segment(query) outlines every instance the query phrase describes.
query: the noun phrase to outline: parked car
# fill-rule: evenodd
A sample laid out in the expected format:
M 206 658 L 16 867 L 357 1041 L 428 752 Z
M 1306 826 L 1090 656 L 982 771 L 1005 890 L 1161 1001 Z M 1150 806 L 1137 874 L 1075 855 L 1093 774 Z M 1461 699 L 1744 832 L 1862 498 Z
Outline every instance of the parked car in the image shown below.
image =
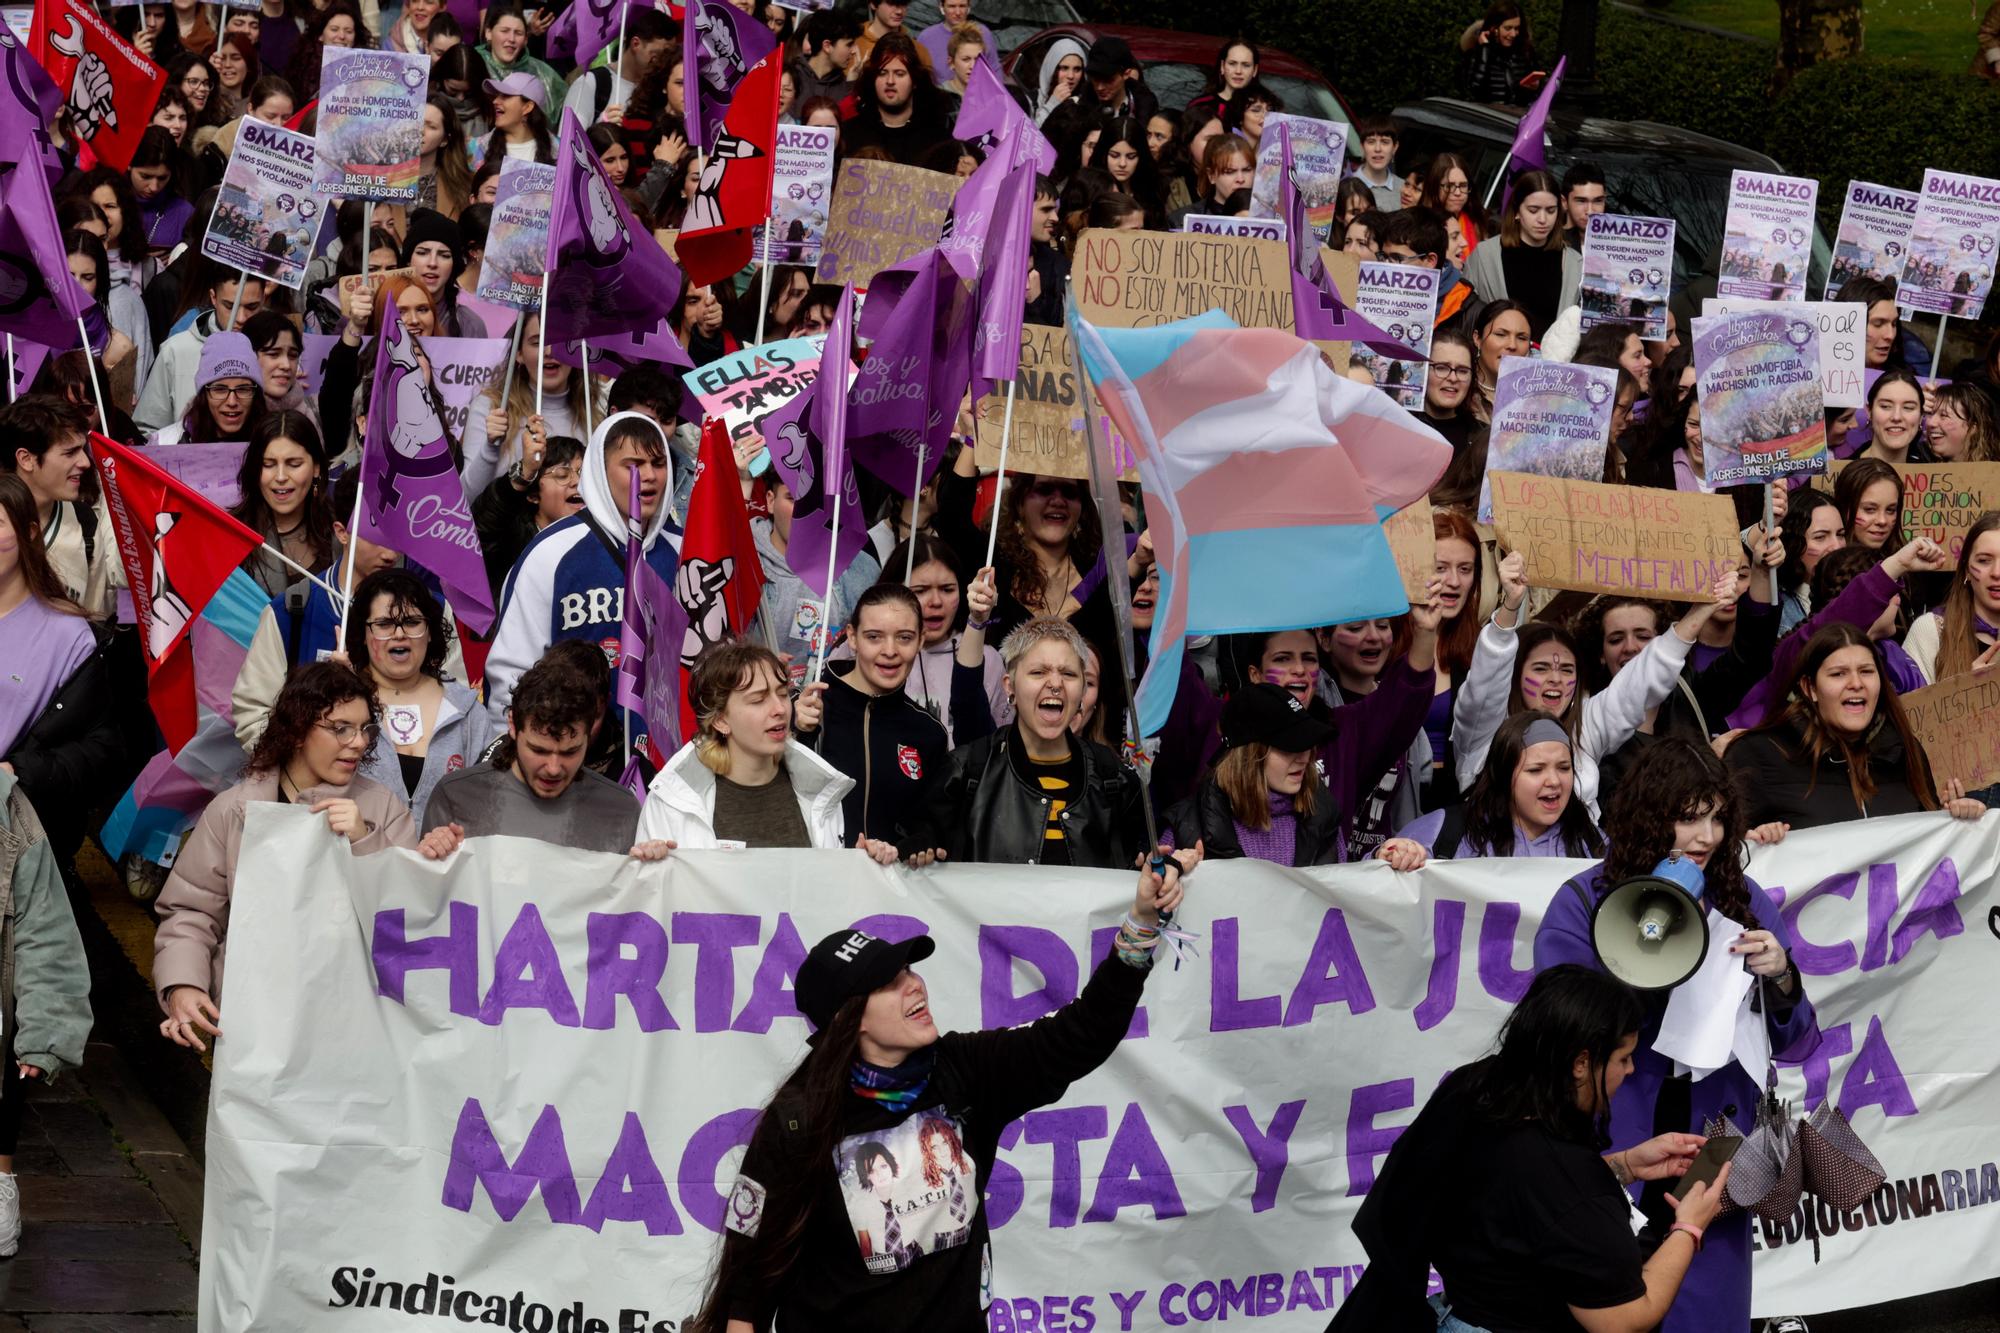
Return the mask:
M 1577 160 L 1594 162 L 1604 173 L 1610 212 L 1672 218 L 1676 222 L 1674 291 L 1713 294 L 1723 234 L 1731 174 L 1738 169 L 1781 174 L 1784 168 L 1762 153 L 1681 128 L 1645 121 L 1614 121 L 1556 107 L 1547 120 L 1548 163 L 1558 178 Z M 1523 109 L 1430 97 L 1395 109 L 1395 117 L 1403 123 L 1399 168 L 1450 149 L 1468 158 L 1476 195 L 1483 197 L 1488 183 L 1504 168 Z M 1831 261 L 1827 242 L 1816 226 L 1807 295 L 1818 298 Z
M 1080 23 L 1083 19 L 1070 0 L 999 0 L 998 8 L 991 9 L 975 0 L 972 17 L 992 30 L 999 49 L 996 55 L 1004 57 L 1043 29 L 1052 25 Z M 939 0 L 913 0 L 906 11 L 905 26 L 913 35 L 941 21 Z M 861 16 L 867 17 L 864 5 Z

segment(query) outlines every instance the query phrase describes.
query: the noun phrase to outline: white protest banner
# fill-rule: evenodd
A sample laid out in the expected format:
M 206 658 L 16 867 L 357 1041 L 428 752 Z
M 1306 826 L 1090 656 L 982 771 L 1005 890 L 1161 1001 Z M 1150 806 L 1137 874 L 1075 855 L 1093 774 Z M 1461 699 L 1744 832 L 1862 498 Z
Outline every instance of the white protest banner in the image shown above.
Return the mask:
M 316 188 L 330 197 L 411 203 L 417 200 L 421 175 L 422 113 L 428 87 L 430 60 L 428 54 L 329 47 L 324 49 L 316 125 L 317 163 Z
M 556 167 L 509 157 L 500 164 L 477 295 L 485 300 L 519 310 L 540 309 L 556 176 Z
M 1181 230 L 1190 233 L 1227 236 L 1242 236 L 1283 242 L 1287 237 L 1286 223 L 1280 218 L 1244 217 L 1203 214 L 1189 214 L 1184 218 Z
M 1673 257 L 1676 226 L 1674 219 L 1606 214 L 1591 215 L 1586 231 L 1580 299 L 1583 330 L 1608 322 L 1637 323 L 1644 341 L 1664 341 L 1673 274 Z
M 255 803 L 242 842 L 209 1122 L 199 1324 L 203 1330 L 401 1328 L 441 1303 L 520 1328 L 667 1332 L 693 1312 L 755 1112 L 806 1052 L 788 986 L 808 944 L 854 924 L 895 939 L 926 930 L 938 947 L 922 969 L 941 1028 L 963 1030 L 1027 1022 L 1074 997 L 1131 898 L 1132 874 L 993 866 L 885 870 L 855 852 L 689 852 L 653 866 L 516 838 L 476 839 L 445 866 L 396 850 L 358 859 L 307 810 Z M 1279 1333 L 1320 1333 L 1366 1259 L 1349 1226 L 1385 1155 L 1445 1072 L 1483 1054 L 1531 977 L 1532 938 L 1543 910 L 1582 861 L 1476 859 L 1400 876 L 1380 863 L 1297 872 L 1253 861 L 1210 862 L 1193 879 L 1181 921 L 1204 936 L 1197 963 L 1155 968 L 1131 1033 L 1105 1067 L 1008 1129 L 983 1205 L 993 1232 L 993 1330 L 1175 1326 L 1233 1315 Z M 2000 943 L 1988 929 L 2000 868 L 2000 819 L 1974 825 L 1923 814 L 1803 832 L 1757 852 L 1749 872 L 1782 902 L 1823 1037 L 1815 1054 L 1781 1075 L 1781 1092 L 1803 1110 L 1833 1099 L 1888 1169 L 1889 1183 L 1851 1213 L 1814 1208 L 1824 1262 L 1815 1266 L 1802 1206 L 1787 1223 L 1756 1226 L 1755 1311 L 1803 1315 L 1952 1287 L 2000 1274 L 2000 1075 Z
M 761 224 L 755 230 L 755 252 L 763 263 L 816 266 L 827 229 L 838 130 L 826 126 L 781 125 L 778 130 L 773 166 L 773 221 L 777 227 L 776 241 L 771 240 L 769 227 Z
M 1830 300 L 1844 283 L 1856 277 L 1870 277 L 1894 283 L 1901 277 L 1919 199 L 1918 193 L 1859 181 L 1850 181 L 1833 247 L 1825 294 Z
M 1360 264 L 1354 308 L 1394 340 L 1428 356 L 1439 293 L 1440 274 L 1436 269 L 1367 260 Z M 1376 384 L 1403 408 L 1414 410 L 1422 408 L 1428 371 L 1428 360 L 1408 361 L 1385 356 L 1357 340 L 1350 346 L 1350 365 L 1369 368 Z
M 1865 354 L 1866 308 L 1861 302 L 1805 301 L 1765 301 L 1707 298 L 1702 302 L 1702 316 L 1748 313 L 1786 314 L 1812 318 L 1817 325 L 1821 386 L 1826 408 L 1859 408 L 1865 403 Z
M 1816 321 L 1798 315 L 1796 303 L 1783 303 L 1780 313 L 1748 313 L 1695 318 L 1691 325 L 1701 418 L 1704 479 L 1713 487 L 1769 481 L 1800 474 L 1826 472 L 1828 459 Z
M 1348 125 L 1344 122 L 1271 111 L 1266 117 L 1253 177 L 1251 215 L 1266 218 L 1281 217 L 1279 174 L 1282 168 L 1281 137 L 1275 131 L 1280 124 L 1288 127 L 1292 145 L 1294 182 L 1306 207 L 1306 216 L 1319 243 L 1329 239 L 1334 213 L 1334 204 L 1347 155 Z
M 1897 303 L 1915 310 L 1962 317 L 1978 317 L 1994 279 L 1996 245 L 2000 245 L 2000 181 L 1926 169 L 1913 222 L 1909 250 L 1898 283 Z
M 230 157 L 201 247 L 203 254 L 233 268 L 276 281 L 296 290 L 301 287 L 322 220 L 321 202 L 314 193 L 315 153 L 312 138 L 246 116 L 241 120 L 235 148 Z
M 1818 181 L 1736 169 L 1732 174 L 1717 289 L 1723 297 L 1794 302 L 1803 298 L 1811 255 Z
M 421 339 L 421 350 L 432 366 L 432 382 L 442 408 L 441 418 L 455 440 L 463 437 L 471 404 L 479 393 L 501 377 L 510 349 L 509 339 L 428 337 Z M 316 396 L 324 385 L 324 367 L 337 339 L 336 335 L 304 334 L 299 373 L 302 388 L 308 396 Z M 374 338 L 366 338 L 359 353 L 362 367 L 374 365 Z

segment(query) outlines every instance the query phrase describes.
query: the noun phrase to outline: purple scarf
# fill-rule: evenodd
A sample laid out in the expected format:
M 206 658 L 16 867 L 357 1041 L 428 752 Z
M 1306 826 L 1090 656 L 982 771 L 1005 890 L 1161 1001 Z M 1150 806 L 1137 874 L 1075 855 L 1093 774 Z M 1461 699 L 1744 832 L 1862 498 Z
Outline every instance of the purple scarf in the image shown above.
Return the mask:
M 1293 865 L 1296 847 L 1297 819 L 1294 809 L 1294 799 L 1290 796 L 1273 792 L 1267 794 L 1268 808 L 1271 818 L 1271 827 L 1266 830 L 1255 829 L 1238 820 L 1233 821 L 1243 855 L 1289 867 Z

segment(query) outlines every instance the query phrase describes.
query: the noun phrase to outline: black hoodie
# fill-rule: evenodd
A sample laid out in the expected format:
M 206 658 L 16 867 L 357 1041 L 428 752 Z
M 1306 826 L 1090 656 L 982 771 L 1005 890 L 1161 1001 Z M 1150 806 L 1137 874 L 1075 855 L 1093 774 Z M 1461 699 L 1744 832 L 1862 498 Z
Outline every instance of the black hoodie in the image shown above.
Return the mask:
M 843 826 L 850 840 L 858 834 L 898 842 L 912 816 L 923 809 L 935 781 L 943 772 L 951 745 L 941 722 L 899 688 L 889 694 L 871 695 L 851 683 L 860 666 L 850 662 L 844 675 L 827 670 L 822 720 L 818 730 L 799 739 L 855 782 L 843 800 Z M 983 701 L 983 683 L 955 684 L 954 695 L 970 689 Z

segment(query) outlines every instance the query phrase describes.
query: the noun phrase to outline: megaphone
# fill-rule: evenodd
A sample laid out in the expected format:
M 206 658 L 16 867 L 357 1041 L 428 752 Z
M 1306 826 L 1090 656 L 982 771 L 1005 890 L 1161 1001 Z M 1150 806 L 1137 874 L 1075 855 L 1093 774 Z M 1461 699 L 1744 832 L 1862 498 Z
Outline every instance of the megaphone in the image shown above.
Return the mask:
M 1617 885 L 1597 903 L 1590 922 L 1593 947 L 1604 969 L 1639 990 L 1667 990 L 1690 978 L 1700 967 L 1708 949 L 1706 910 L 1701 900 L 1705 885 L 1704 873 L 1696 863 L 1676 855 L 1661 862 L 1651 874 L 1633 877 Z

